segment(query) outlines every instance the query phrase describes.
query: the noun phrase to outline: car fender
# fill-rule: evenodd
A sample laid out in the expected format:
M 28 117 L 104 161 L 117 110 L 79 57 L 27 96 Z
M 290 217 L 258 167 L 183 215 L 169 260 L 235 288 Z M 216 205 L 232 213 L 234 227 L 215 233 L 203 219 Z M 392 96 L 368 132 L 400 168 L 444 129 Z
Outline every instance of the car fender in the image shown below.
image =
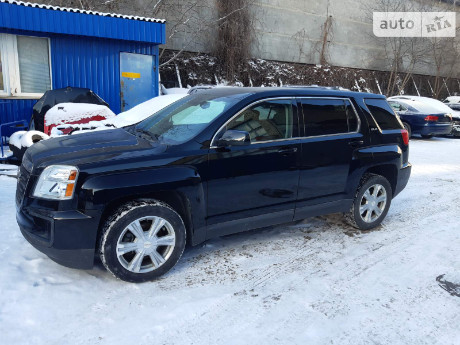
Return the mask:
M 98 210 L 100 214 L 110 202 L 115 202 L 118 200 L 129 200 L 145 198 L 155 198 L 155 193 L 162 192 L 177 192 L 186 199 L 187 208 L 187 212 L 193 228 L 193 234 L 192 243 L 195 244 L 204 240 L 205 234 L 205 219 L 206 215 L 204 186 L 198 172 L 194 167 L 188 166 L 175 166 L 171 167 L 158 167 L 140 170 L 117 172 L 92 176 L 83 182 L 80 193 L 85 193 L 81 199 L 86 203 L 78 206 L 87 210 Z

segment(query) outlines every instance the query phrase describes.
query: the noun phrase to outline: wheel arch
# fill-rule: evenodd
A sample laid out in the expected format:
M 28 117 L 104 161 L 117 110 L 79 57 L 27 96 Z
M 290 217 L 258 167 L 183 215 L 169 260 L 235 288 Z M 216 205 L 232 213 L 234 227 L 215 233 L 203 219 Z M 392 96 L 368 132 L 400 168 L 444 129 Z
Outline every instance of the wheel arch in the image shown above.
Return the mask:
M 388 180 L 392 189 L 392 194 L 394 195 L 396 189 L 397 183 L 398 170 L 396 166 L 393 164 L 381 164 L 383 165 L 379 165 L 371 167 L 366 170 L 363 175 L 364 176 L 369 173 L 378 175 L 382 176 Z
M 201 178 L 193 167 L 183 166 L 168 168 L 150 169 L 93 176 L 83 182 L 79 200 L 79 208 L 99 211 L 100 217 L 97 232 L 97 237 L 99 241 L 101 228 L 109 216 L 122 205 L 131 201 L 144 199 L 161 201 L 175 210 L 181 217 L 186 227 L 188 243 L 196 244 L 205 239 L 205 192 Z

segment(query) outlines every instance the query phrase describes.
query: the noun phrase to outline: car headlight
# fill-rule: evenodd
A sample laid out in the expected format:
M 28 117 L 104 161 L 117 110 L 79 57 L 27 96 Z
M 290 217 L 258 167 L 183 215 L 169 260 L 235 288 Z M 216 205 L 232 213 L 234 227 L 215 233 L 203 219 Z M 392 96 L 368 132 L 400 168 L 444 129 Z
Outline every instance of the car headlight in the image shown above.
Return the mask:
M 44 169 L 40 176 L 33 193 L 34 197 L 38 197 L 48 199 L 65 200 L 70 199 L 73 197 L 75 186 L 78 176 L 78 168 L 73 166 L 61 165 L 51 165 Z

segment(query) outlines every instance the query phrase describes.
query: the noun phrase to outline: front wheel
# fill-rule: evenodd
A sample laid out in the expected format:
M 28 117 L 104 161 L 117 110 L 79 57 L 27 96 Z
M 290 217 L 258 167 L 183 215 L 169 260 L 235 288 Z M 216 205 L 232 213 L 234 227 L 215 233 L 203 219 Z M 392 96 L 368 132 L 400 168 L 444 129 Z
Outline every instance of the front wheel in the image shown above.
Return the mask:
M 122 206 L 106 221 L 102 231 L 102 238 L 100 246 L 100 256 L 105 268 L 119 279 L 130 282 L 143 282 L 153 280 L 169 271 L 179 260 L 185 247 L 186 237 L 186 232 L 184 224 L 179 214 L 167 205 L 158 201 L 133 201 Z
M 363 178 L 358 189 L 350 211 L 345 214 L 345 218 L 350 225 L 362 230 L 369 230 L 379 225 L 383 220 L 388 212 L 392 198 L 392 189 L 390 184 L 387 179 L 382 176 L 373 174 L 366 174 Z

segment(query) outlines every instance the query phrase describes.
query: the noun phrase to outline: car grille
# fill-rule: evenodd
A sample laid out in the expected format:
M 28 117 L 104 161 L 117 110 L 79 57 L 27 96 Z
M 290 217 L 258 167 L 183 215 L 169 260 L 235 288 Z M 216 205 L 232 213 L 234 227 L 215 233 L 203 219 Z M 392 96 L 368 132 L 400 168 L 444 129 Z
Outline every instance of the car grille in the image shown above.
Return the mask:
M 22 203 L 26 191 L 27 185 L 29 178 L 30 175 L 28 171 L 21 165 L 19 172 L 17 181 L 16 200 L 17 205 L 20 206 Z

